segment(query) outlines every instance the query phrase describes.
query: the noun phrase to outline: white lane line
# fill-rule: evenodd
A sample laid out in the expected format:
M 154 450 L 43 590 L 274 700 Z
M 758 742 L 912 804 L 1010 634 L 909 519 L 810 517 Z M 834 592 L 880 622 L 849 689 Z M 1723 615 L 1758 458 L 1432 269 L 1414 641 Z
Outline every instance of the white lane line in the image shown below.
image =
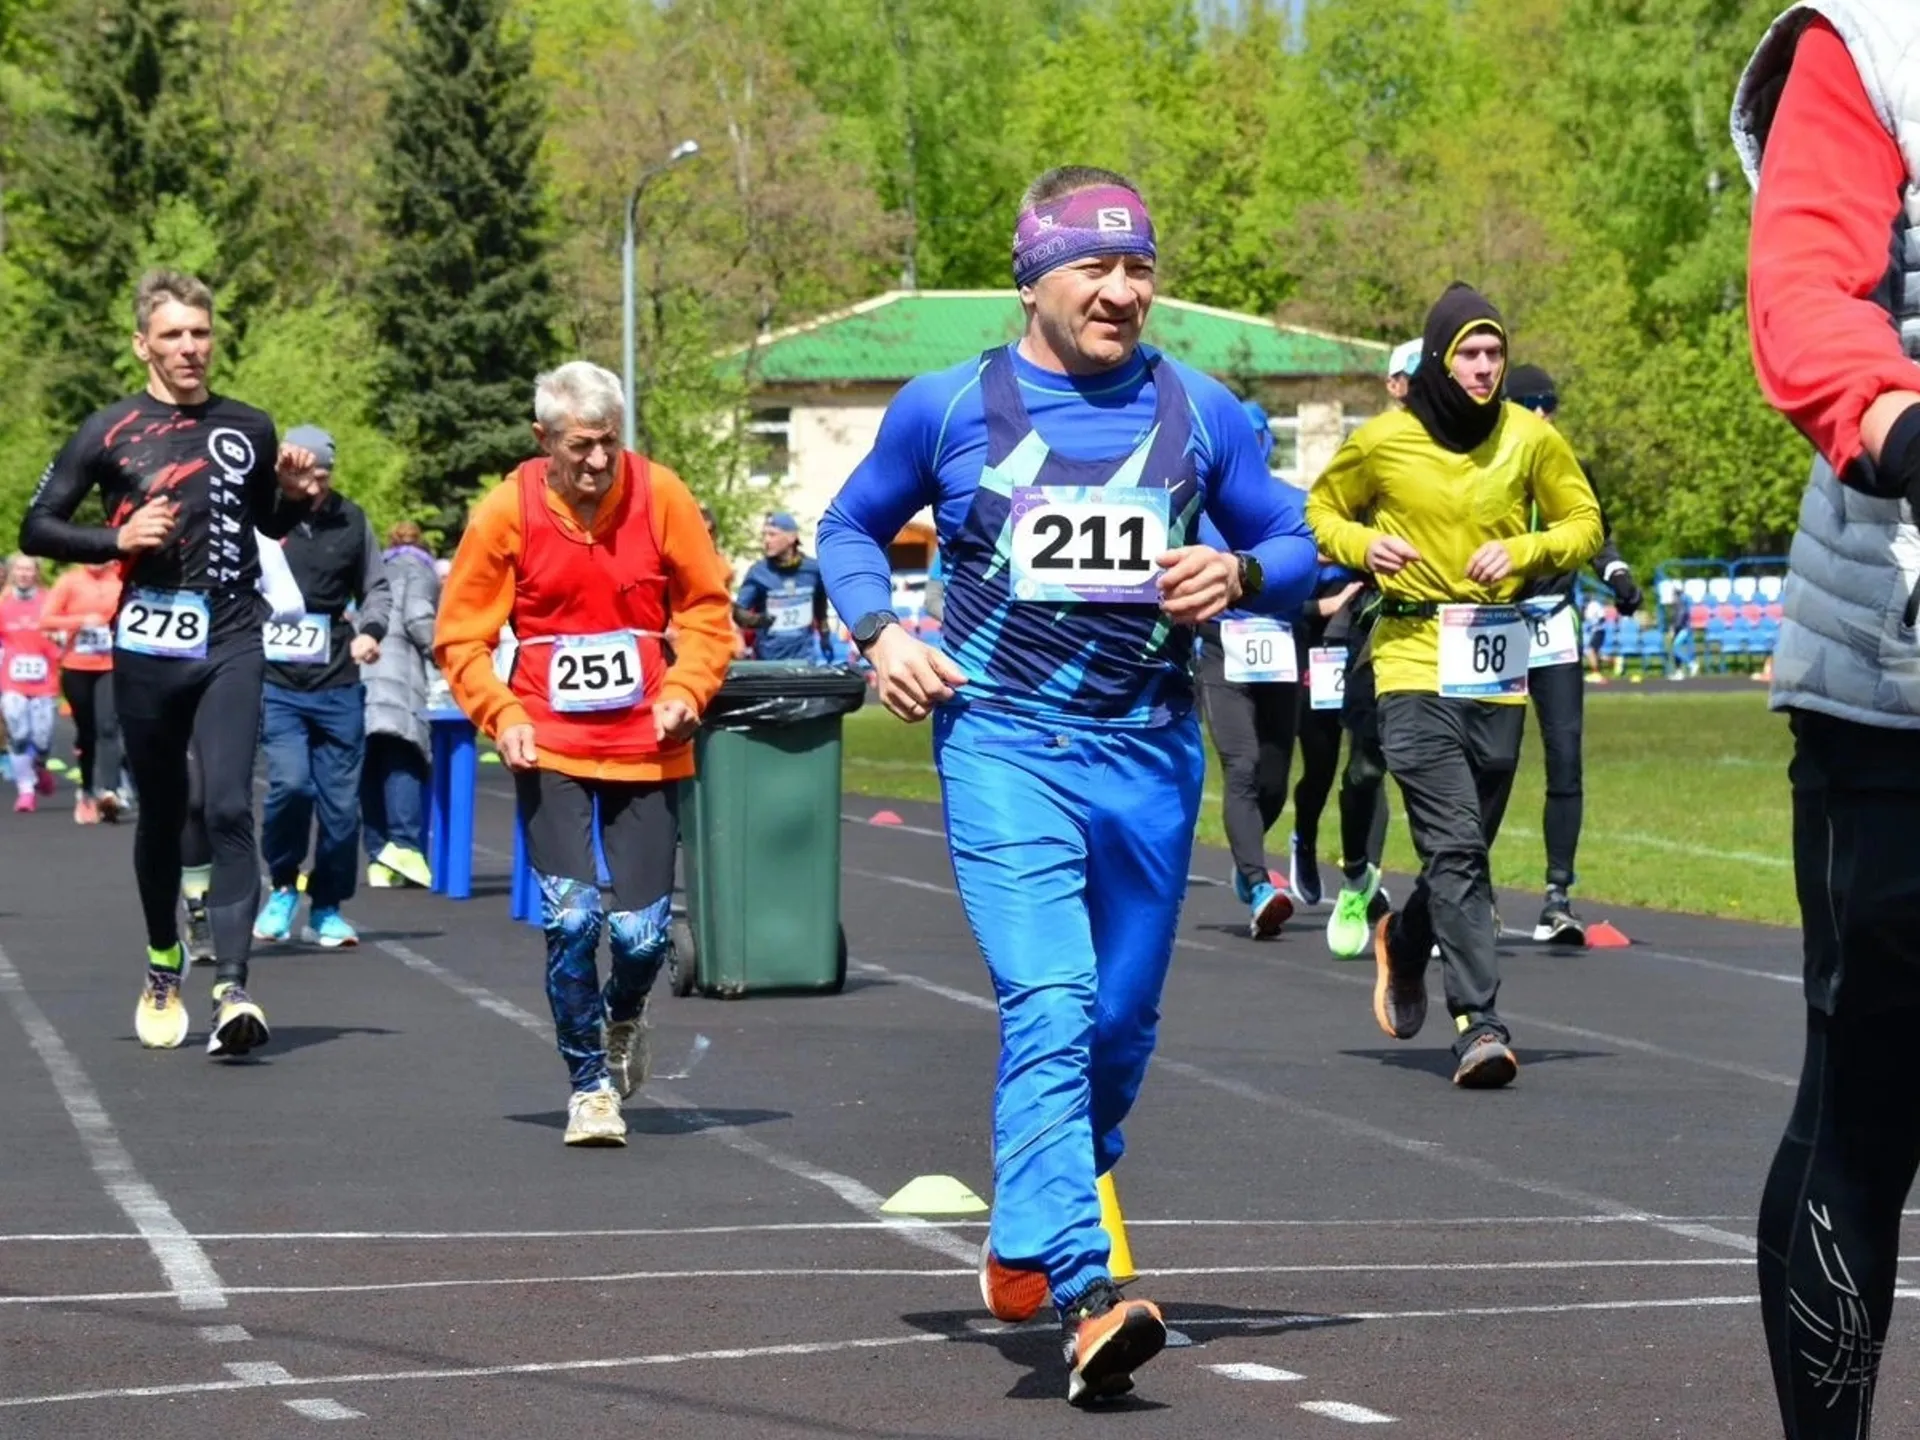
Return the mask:
M 1508 1010 L 1504 1016 L 1514 1023 L 1563 1034 L 1575 1038 L 1790 1088 L 1797 1088 L 1798 1078 L 1738 1062 L 1721 1060 L 1632 1038 L 1570 1025 Z M 1260 963 L 1322 979 L 1370 988 L 1373 980 L 1350 970 L 1310 967 L 1282 959 L 1261 956 Z M 995 1009 L 992 1002 L 963 991 L 951 991 L 928 980 L 867 965 L 868 971 L 979 1007 Z M 957 892 L 952 887 L 886 873 L 847 867 L 844 873 L 957 898 Z M 1216 954 L 1231 954 L 1225 948 L 1181 937 L 1175 940 L 1176 947 Z
M 1797 1088 L 1797 1078 L 1740 1062 L 1717 1059 L 1633 1038 L 1589 1029 L 1509 1010 L 1502 1016 L 1515 1023 L 1621 1049 L 1647 1054 L 1682 1064 L 1719 1071 L 1777 1086 Z M 1351 968 L 1331 969 L 1266 955 L 1255 956 L 1255 963 L 1321 980 L 1368 988 L 1374 981 Z M 1182 937 L 1175 940 L 1176 947 L 1220 955 L 1231 955 L 1238 959 L 1241 952 Z
M 885 1349 L 924 1344 L 951 1343 L 956 1337 L 936 1332 L 835 1341 L 809 1342 L 715 1350 L 488 1366 L 458 1367 L 291 1378 L 273 1387 L 334 1387 L 448 1380 L 461 1381 L 509 1376 L 558 1374 L 750 1359 L 798 1357 Z M 96 1400 L 162 1397 L 227 1392 L 267 1387 L 246 1381 L 228 1380 L 80 1391 L 43 1395 L 0 1398 L 0 1409 L 33 1407 Z
M 644 1098 L 656 1104 L 685 1111 L 699 1126 L 699 1134 L 790 1175 L 828 1189 L 854 1209 L 885 1225 L 891 1222 L 882 1209 L 886 1198 L 856 1179 L 783 1153 L 702 1110 L 675 1092 L 651 1083 Z M 462 977 L 401 943 L 382 940 L 375 943 L 409 968 L 438 980 L 485 1010 L 507 1020 L 551 1045 L 553 1025 L 501 996 Z M 891 1225 L 902 1241 L 947 1257 L 977 1265 L 979 1245 L 939 1228 L 922 1224 Z
M 1733 964 L 1636 946 L 1627 951 L 1627 957 L 1679 963 L 1756 979 L 1798 985 L 1804 982 L 1799 974 L 1756 970 Z M 1615 838 L 1634 843 L 1645 843 L 1650 848 L 1669 848 L 1686 853 L 1784 868 L 1791 868 L 1791 859 L 1738 852 L 1723 852 L 1669 842 L 1656 842 L 1638 835 L 1621 834 Z M 944 831 L 903 824 L 883 828 L 944 840 Z M 1504 825 L 1502 833 L 1522 838 L 1539 838 L 1535 833 L 1509 824 Z M 1225 882 L 1209 877 L 1190 873 L 1189 882 L 1220 888 Z M 1506 928 L 1501 932 L 1508 937 L 1531 941 L 1531 931 Z M 867 818 L 842 812 L 843 821 L 869 825 Z M 849 870 L 869 878 L 896 879 L 901 878 Z M 1210 793 L 1210 798 L 1217 801 L 1219 797 Z
M 228 1297 L 278 1297 L 344 1295 L 484 1288 L 679 1282 L 700 1280 L 813 1279 L 950 1279 L 974 1276 L 975 1268 L 785 1267 L 626 1271 L 579 1274 L 448 1278 L 395 1282 L 228 1286 Z M 1740 1256 L 1644 1258 L 1561 1258 L 1475 1262 L 1439 1262 L 1315 1263 L 1144 1267 L 1140 1274 L 1149 1278 L 1409 1274 L 1485 1274 L 1538 1271 L 1703 1269 L 1744 1267 L 1752 1262 Z M 0 1295 L 0 1307 L 50 1306 L 142 1301 L 167 1297 L 164 1291 Z
M 1201 1368 L 1229 1379 L 1248 1381 L 1280 1383 L 1302 1381 L 1305 1377 L 1298 1373 L 1258 1363 L 1207 1364 Z
M 776 1233 L 882 1232 L 904 1229 L 986 1229 L 987 1221 L 957 1219 L 939 1222 L 891 1217 L 885 1221 L 769 1222 L 716 1226 L 445 1231 L 326 1230 L 197 1232 L 195 1238 L 205 1243 L 368 1242 L 473 1242 L 692 1237 Z M 1569 1214 L 1506 1216 L 1426 1216 L 1355 1218 L 1128 1218 L 1129 1228 L 1226 1229 L 1420 1228 L 1546 1226 L 1600 1226 L 1645 1223 L 1642 1215 Z M 133 1232 L 0 1233 L 0 1243 L 136 1243 L 142 1238 Z M 1742 1223 L 1751 1217 L 1737 1214 L 1692 1215 L 1651 1214 L 1651 1218 L 1676 1225 Z M 1902 1257 L 1901 1263 L 1920 1263 L 1920 1257 Z M 1905 1216 L 1920 1216 L 1920 1210 L 1908 1209 Z
M 856 824 L 889 831 L 898 831 L 945 842 L 948 837 L 944 831 L 905 823 L 874 827 L 870 818 L 843 812 L 841 818 L 843 822 Z M 1187 878 L 1190 884 L 1218 888 L 1223 887 L 1229 883 L 1213 877 L 1190 872 Z M 911 768 L 932 771 L 932 766 L 916 766 Z M 860 763 L 872 765 L 872 761 L 864 761 Z
M 1323 1417 L 1354 1424 L 1383 1424 L 1394 1423 L 1394 1418 L 1359 1405 L 1338 1401 L 1302 1402 L 1297 1408 Z
M 228 1344 L 249 1342 L 252 1338 L 250 1334 L 244 1327 L 236 1325 L 200 1326 L 198 1332 L 199 1338 L 209 1343 L 220 1344 Z
M 729 1349 L 489 1366 L 360 1373 L 292 1378 L 273 1387 L 328 1388 L 356 1385 L 382 1385 L 405 1381 L 464 1381 L 505 1376 L 599 1371 L 695 1363 L 826 1355 L 975 1340 L 981 1335 L 1007 1333 L 1017 1327 L 969 1328 L 961 1334 L 925 1333 Z M 1747 1306 L 1759 1303 L 1757 1291 L 1752 1294 L 1706 1296 L 1663 1300 L 1637 1300 L 1423 1310 L 1179 1319 L 1180 1328 L 1286 1330 L 1343 1324 L 1358 1320 L 1381 1321 L 1516 1317 L 1597 1312 L 1630 1312 Z M 76 1402 L 231 1392 L 264 1387 L 234 1380 L 80 1391 L 0 1398 L 0 1409 L 20 1409 Z M 1920 1299 L 1920 1289 L 1899 1288 L 1895 1299 Z
M 224 1366 L 235 1379 L 254 1385 L 279 1385 L 291 1383 L 294 1377 L 281 1365 L 273 1362 L 229 1362 Z
M 869 962 L 851 960 L 849 968 L 909 986 L 989 1014 L 998 1014 L 997 1003 L 990 998 L 938 983 L 923 977 Z
M 1384 1127 L 1309 1105 L 1183 1062 L 1161 1059 L 1158 1066 L 1215 1089 L 1355 1137 L 1365 1139 L 1475 1177 L 1560 1202 L 1581 1210 L 1601 1211 L 1640 1221 L 1665 1232 L 1729 1248 L 1750 1256 L 1756 1249 L 1753 1237 L 1707 1225 L 1675 1226 L 1638 1207 L 1571 1186 L 1519 1174 L 1473 1156 L 1453 1153 L 1436 1142 L 1401 1135 Z
M 365 1418 L 364 1413 L 345 1406 L 334 1400 L 323 1398 L 309 1398 L 283 1402 L 287 1408 L 307 1418 L 318 1421 L 339 1421 Z
M 0 991 L 50 1076 L 92 1168 L 106 1192 L 139 1233 L 159 1265 L 172 1293 L 183 1310 L 212 1310 L 226 1307 L 221 1280 L 207 1255 L 155 1189 L 139 1174 L 88 1077 L 38 1004 L 27 993 L 21 975 L 4 950 L 0 948 Z
M 1354 1138 L 1367 1139 L 1432 1162 L 1541 1197 L 1557 1200 L 1581 1211 L 1599 1212 L 1646 1224 L 1669 1233 L 1749 1254 L 1755 1253 L 1753 1238 L 1708 1224 L 1668 1221 L 1640 1208 L 1570 1186 L 1516 1174 L 1484 1160 L 1447 1151 L 1437 1142 L 1405 1136 L 1377 1125 L 1262 1090 L 1254 1086 L 1163 1055 L 1155 1057 L 1155 1066 L 1226 1093 L 1333 1129 Z M 995 1009 L 991 1000 L 900 971 L 875 967 L 892 979 L 983 1011 Z

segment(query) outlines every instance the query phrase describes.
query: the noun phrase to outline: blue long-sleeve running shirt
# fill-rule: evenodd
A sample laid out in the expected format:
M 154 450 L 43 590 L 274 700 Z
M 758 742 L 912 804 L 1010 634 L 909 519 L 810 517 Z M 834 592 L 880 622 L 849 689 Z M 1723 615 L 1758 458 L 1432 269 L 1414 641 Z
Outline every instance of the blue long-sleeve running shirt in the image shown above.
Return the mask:
M 964 702 L 1035 715 L 1139 725 L 1161 724 L 1191 710 L 1191 628 L 1169 622 L 1144 587 L 1163 524 L 1166 549 L 1195 543 L 1202 513 L 1231 547 L 1257 556 L 1266 582 L 1246 608 L 1280 616 L 1295 614 L 1314 586 L 1317 552 L 1298 491 L 1270 476 L 1240 402 L 1219 383 L 1142 345 L 1124 366 L 1095 377 L 1074 377 L 1036 367 L 1010 346 L 909 383 L 889 406 L 873 448 L 847 481 L 819 525 L 816 548 L 834 607 L 848 621 L 889 607 L 893 590 L 886 546 L 918 510 L 933 507 L 946 577 L 943 643 L 969 682 L 959 692 Z

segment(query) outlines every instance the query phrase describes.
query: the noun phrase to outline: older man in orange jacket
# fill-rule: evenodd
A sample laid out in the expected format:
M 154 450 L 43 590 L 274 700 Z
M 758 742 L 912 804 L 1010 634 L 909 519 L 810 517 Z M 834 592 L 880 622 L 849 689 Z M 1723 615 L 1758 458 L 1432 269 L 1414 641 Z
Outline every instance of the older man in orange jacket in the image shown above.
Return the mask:
M 477 504 L 446 579 L 434 651 L 458 704 L 496 743 L 513 774 L 529 855 L 541 888 L 549 999 L 572 1084 L 566 1144 L 622 1145 L 627 1131 L 619 1106 L 648 1073 L 645 1003 L 666 953 L 677 829 L 677 783 L 694 772 L 691 736 L 726 674 L 732 649 L 726 571 L 689 490 L 672 471 L 621 447 L 622 390 L 617 376 L 586 362 L 572 362 L 538 378 L 533 433 L 542 451 Z M 593 840 L 597 817 L 617 908 L 603 914 Z M 518 645 L 510 676 L 499 679 L 491 655 L 503 625 L 510 625 Z M 595 959 L 602 928 L 609 932 L 612 966 L 602 989 Z

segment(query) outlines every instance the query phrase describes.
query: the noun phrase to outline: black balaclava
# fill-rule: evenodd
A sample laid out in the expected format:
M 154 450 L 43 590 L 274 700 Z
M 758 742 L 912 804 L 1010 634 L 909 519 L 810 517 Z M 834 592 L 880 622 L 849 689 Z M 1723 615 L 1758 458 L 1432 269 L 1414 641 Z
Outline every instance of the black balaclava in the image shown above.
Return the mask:
M 1490 436 L 1501 418 L 1504 387 L 1498 385 L 1485 403 L 1476 401 L 1451 375 L 1451 359 L 1459 343 L 1472 331 L 1491 330 L 1506 339 L 1503 318 L 1491 302 L 1463 282 L 1454 282 L 1434 305 L 1424 325 L 1421 362 L 1410 382 L 1406 403 L 1436 444 L 1454 453 L 1467 453 L 1477 448 Z

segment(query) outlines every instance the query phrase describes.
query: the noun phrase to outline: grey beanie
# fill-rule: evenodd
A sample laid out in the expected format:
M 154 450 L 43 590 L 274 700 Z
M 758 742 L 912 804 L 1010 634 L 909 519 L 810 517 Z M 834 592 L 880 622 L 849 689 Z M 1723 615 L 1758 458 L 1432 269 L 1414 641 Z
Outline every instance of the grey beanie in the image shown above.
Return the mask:
M 306 449 L 314 454 L 319 468 L 331 471 L 335 464 L 335 442 L 329 433 L 315 425 L 299 425 L 290 430 L 284 438 L 284 443 Z

